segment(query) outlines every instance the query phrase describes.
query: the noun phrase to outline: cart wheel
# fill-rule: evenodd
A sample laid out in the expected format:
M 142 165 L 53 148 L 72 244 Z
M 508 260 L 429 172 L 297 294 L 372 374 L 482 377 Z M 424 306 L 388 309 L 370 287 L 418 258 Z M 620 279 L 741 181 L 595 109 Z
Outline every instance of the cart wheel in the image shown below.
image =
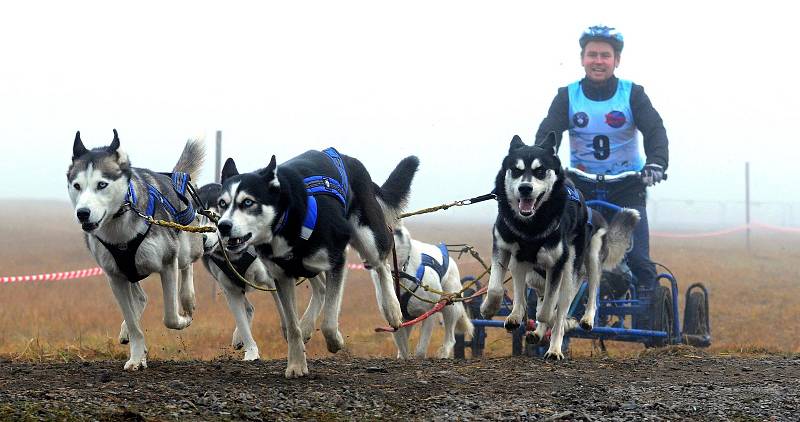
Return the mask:
M 685 341 L 691 345 L 699 347 L 706 347 L 710 345 L 710 324 L 708 312 L 707 296 L 702 291 L 696 290 L 687 295 L 684 314 L 684 319 L 683 332 Z
M 673 310 L 673 306 L 671 290 L 665 286 L 658 286 L 653 296 L 652 329 L 655 331 L 663 331 L 667 333 L 667 338 L 654 338 L 651 343 L 652 347 L 662 347 L 671 344 L 674 335 L 673 324 L 674 319 Z

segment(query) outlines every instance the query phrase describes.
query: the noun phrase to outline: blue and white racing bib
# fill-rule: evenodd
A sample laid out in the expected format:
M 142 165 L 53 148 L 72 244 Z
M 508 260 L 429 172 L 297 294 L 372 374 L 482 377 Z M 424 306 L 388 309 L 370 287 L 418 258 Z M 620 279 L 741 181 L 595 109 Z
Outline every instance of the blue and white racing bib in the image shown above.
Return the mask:
M 630 102 L 632 82 L 620 79 L 614 97 L 604 101 L 592 101 L 585 96 L 579 82 L 568 85 L 570 125 L 569 129 L 571 157 L 571 166 L 593 174 L 617 174 L 631 170 L 638 171 L 644 166 L 644 158 L 638 131 L 634 123 Z

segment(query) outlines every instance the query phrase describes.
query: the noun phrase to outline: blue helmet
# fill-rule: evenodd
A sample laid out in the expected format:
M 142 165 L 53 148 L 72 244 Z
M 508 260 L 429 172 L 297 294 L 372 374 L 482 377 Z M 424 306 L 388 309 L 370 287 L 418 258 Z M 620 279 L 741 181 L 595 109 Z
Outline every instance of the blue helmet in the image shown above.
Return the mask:
M 621 52 L 624 46 L 624 40 L 622 34 L 612 27 L 608 27 L 604 25 L 596 25 L 588 28 L 583 32 L 579 40 L 579 43 L 582 49 L 585 48 L 586 44 L 591 41 L 601 41 L 609 43 L 616 52 Z

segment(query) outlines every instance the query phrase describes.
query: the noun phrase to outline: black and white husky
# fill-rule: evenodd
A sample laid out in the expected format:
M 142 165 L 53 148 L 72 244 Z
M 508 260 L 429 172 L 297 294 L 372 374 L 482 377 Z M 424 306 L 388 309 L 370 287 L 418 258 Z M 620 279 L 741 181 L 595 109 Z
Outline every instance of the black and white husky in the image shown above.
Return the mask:
M 418 317 L 431 309 L 434 303 L 442 299 L 440 295 L 420 288 L 424 285 L 437 291 L 456 293 L 461 291 L 460 275 L 456 262 L 448 253 L 445 245 L 436 246 L 413 239 L 405 226 L 400 225 L 394 229 L 394 238 L 397 256 L 401 272 L 413 276 L 415 280 L 403 278 L 399 281 L 407 288 L 400 291 L 400 302 L 405 319 L 412 319 Z M 452 358 L 456 332 L 472 335 L 473 326 L 462 302 L 457 302 L 444 307 L 441 312 L 444 323 L 444 336 L 443 343 L 437 354 L 438 358 Z M 439 321 L 438 315 L 433 315 L 420 323 L 420 335 L 414 357 L 422 358 L 426 356 L 433 328 Z M 408 343 L 413 326 L 401 328 L 393 334 L 398 353 L 398 359 L 410 359 Z M 374 280 L 378 273 L 371 271 Z
M 225 296 L 229 309 L 234 317 L 236 326 L 232 336 L 232 346 L 236 349 L 244 349 L 244 360 L 259 360 L 259 351 L 251 331 L 254 308 L 247 298 L 246 293 L 256 289 L 241 281 L 228 265 L 222 250 L 217 233 L 203 234 L 204 246 L 203 264 L 220 286 Z M 228 259 L 239 274 L 249 281 L 264 288 L 275 289 L 275 283 L 268 274 L 266 267 L 257 254 L 253 246 L 241 252 L 227 252 Z M 312 289 L 311 300 L 300 322 L 304 342 L 308 341 L 314 332 L 316 319 L 322 308 L 322 300 L 324 296 L 324 287 L 323 274 L 309 279 Z M 216 183 L 210 183 L 198 189 L 198 196 L 205 209 L 220 213 L 217 205 L 223 186 Z M 286 336 L 285 313 L 277 292 L 271 291 L 280 318 L 282 333 Z
M 329 148 L 324 151 L 308 151 L 278 166 L 273 155 L 267 167 L 252 173 L 239 174 L 233 159 L 227 159 L 222 171 L 223 190 L 217 205 L 223 213 L 218 225 L 222 243 L 231 252 L 242 252 L 252 245 L 266 264 L 268 272 L 275 280 L 279 296 L 285 310 L 288 351 L 286 378 L 303 377 L 308 371 L 301 333 L 295 309 L 294 284 L 297 277 L 310 277 L 325 273 L 325 293 L 321 328 L 329 351 L 334 353 L 344 347 L 344 340 L 337 327 L 345 272 L 346 246 L 353 246 L 364 261 L 379 273 L 378 281 L 375 285 L 379 308 L 390 325 L 396 328 L 400 326 L 402 319 L 401 309 L 393 288 L 392 277 L 386 259 L 392 248 L 392 237 L 388 227 L 395 224 L 408 196 L 412 179 L 418 167 L 418 159 L 412 156 L 402 160 L 383 186 L 376 185 L 360 161 Z
M 526 285 L 536 288 L 540 301 L 537 311 L 537 326 L 535 337 L 542 338 L 548 325 L 552 328 L 550 346 L 544 357 L 559 360 L 564 358 L 561 349 L 564 332 L 578 324 L 573 320 L 567 320 L 567 313 L 577 291 L 579 276 L 585 274 L 589 282 L 589 295 L 585 313 L 580 322 L 581 327 L 591 331 L 595 319 L 597 295 L 602 268 L 609 269 L 620 263 L 629 245 L 633 229 L 640 217 L 636 210 L 624 209 L 616 214 L 609 226 L 598 212 L 592 212 L 585 204 L 582 196 L 567 178 L 556 153 L 556 136 L 552 132 L 540 146 L 526 146 L 518 136 L 514 137 L 495 182 L 498 205 L 498 213 L 493 232 L 493 253 L 488 295 L 481 307 L 482 314 L 487 317 L 494 315 L 499 308 L 503 294 L 503 280 L 507 268 L 511 271 L 514 287 L 513 309 L 505 322 L 506 329 L 514 329 L 524 322 L 526 310 Z M 546 274 L 545 279 L 537 275 L 536 269 Z
M 203 164 L 204 150 L 201 142 L 193 140 L 187 142 L 171 177 L 145 169 L 132 167 L 127 154 L 119 149 L 120 142 L 115 129 L 114 138 L 109 146 L 88 150 L 81 141 L 79 131 L 75 136 L 72 161 L 67 173 L 68 189 L 77 219 L 85 233 L 86 244 L 97 262 L 106 274 L 124 317 L 119 336 L 121 344 L 130 343 L 130 356 L 124 367 L 127 371 L 147 367 L 146 355 L 147 351 L 140 319 L 147 302 L 147 296 L 138 281 L 153 273 L 158 273 L 161 278 L 164 302 L 164 325 L 172 329 L 182 329 L 190 325 L 195 305 L 192 265 L 202 254 L 202 240 L 199 235 L 158 227 L 153 227 L 133 211 L 132 207 L 157 219 L 175 221 L 185 225 L 196 220 L 193 207 L 180 194 L 185 191 L 188 181 L 196 178 Z

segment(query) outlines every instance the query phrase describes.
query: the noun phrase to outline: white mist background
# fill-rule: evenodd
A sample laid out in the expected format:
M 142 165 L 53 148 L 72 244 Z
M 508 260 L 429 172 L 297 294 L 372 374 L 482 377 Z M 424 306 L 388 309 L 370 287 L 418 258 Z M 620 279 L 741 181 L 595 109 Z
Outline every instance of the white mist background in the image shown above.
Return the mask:
M 213 180 L 215 131 L 223 132 L 223 157 L 234 156 L 241 171 L 264 167 L 273 153 L 280 162 L 306 150 L 332 147 L 362 160 L 379 183 L 402 157 L 413 153 L 422 160 L 408 208 L 412 210 L 488 193 L 512 135 L 517 134 L 530 143 L 558 88 L 582 77 L 577 39 L 585 26 L 601 23 L 617 27 L 627 40 L 617 75 L 641 84 L 664 120 L 670 141 L 669 180 L 650 190 L 652 224 L 657 227 L 722 227 L 744 222 L 744 163 L 750 161 L 753 219 L 779 225 L 800 226 L 800 197 L 794 169 L 799 154 L 797 126 L 799 103 L 796 15 L 785 2 L 561 2 L 410 1 L 398 3 L 372 1 L 232 2 L 174 1 L 169 2 L 35 1 L 0 5 L 0 38 L 3 42 L 0 78 L 1 200 L 32 199 L 67 200 L 65 174 L 76 129 L 88 147 L 108 145 L 115 127 L 135 166 L 170 171 L 187 137 L 205 137 L 210 151 L 201 184 Z M 488 203 L 449 210 L 426 218 L 432 221 L 494 221 L 495 205 Z

